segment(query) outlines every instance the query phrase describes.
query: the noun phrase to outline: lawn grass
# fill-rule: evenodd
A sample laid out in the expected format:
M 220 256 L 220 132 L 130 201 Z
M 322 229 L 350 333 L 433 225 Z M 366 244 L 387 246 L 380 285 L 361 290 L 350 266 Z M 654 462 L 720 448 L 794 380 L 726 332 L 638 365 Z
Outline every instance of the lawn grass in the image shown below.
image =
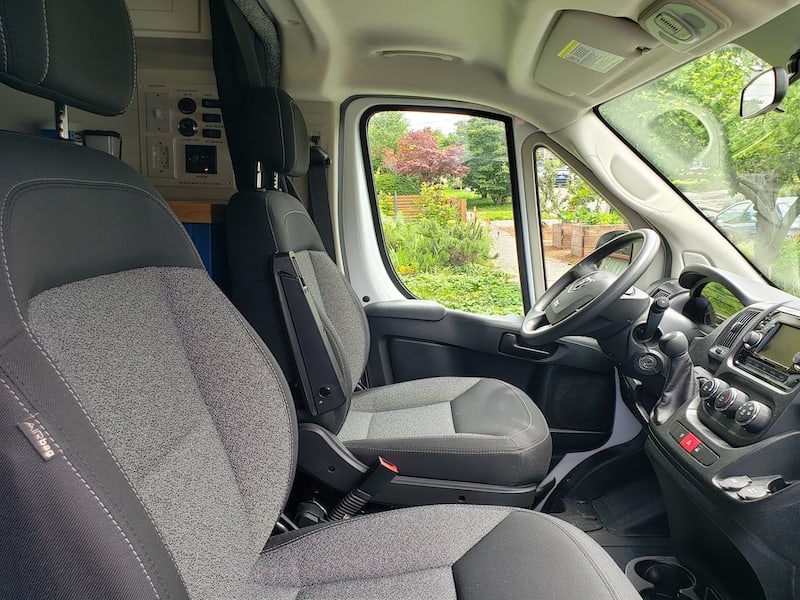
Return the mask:
M 469 211 L 476 210 L 479 220 L 485 221 L 506 220 L 513 220 L 513 209 L 510 200 L 501 205 L 496 205 L 490 198 L 483 198 L 473 192 L 471 196 L 467 196 L 467 208 Z

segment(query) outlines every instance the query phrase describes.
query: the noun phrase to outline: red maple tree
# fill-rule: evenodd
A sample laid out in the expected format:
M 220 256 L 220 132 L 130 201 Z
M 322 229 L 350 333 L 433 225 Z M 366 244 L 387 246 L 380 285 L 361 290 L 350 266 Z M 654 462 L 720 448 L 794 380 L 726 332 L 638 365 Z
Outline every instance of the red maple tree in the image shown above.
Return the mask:
M 418 176 L 423 183 L 436 183 L 444 177 L 461 177 L 469 173 L 469 167 L 462 163 L 464 150 L 461 145 L 455 144 L 441 148 L 430 127 L 405 133 L 398 141 L 398 148 L 396 152 L 390 148 L 384 149 L 384 166 L 397 174 L 404 175 Z

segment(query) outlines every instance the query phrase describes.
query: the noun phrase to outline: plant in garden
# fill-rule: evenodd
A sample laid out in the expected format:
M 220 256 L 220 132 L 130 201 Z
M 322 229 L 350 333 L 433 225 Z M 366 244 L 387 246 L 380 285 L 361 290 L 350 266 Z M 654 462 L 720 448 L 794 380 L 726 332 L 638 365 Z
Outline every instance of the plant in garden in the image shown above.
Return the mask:
M 379 193 L 383 192 L 391 194 L 397 193 L 399 195 L 415 195 L 420 193 L 420 178 L 409 175 L 400 175 L 390 172 L 378 172 L 374 174 L 374 180 L 376 191 Z
M 403 278 L 404 284 L 415 295 L 422 298 L 434 298 L 447 308 L 482 314 L 496 315 L 523 314 L 523 306 L 519 282 L 509 274 L 484 265 L 476 265 L 462 269 L 448 269 L 435 272 L 410 274 Z
M 408 175 L 418 177 L 424 183 L 436 183 L 447 177 L 460 178 L 469 172 L 469 168 L 462 163 L 463 147 L 458 144 L 441 147 L 432 129 L 426 128 L 420 130 L 410 131 L 398 139 L 396 152 L 393 148 L 383 148 L 383 164 L 387 169 L 400 175 Z
M 457 210 L 446 194 L 446 187 L 441 184 L 428 184 L 423 182 L 421 185 L 420 197 L 417 203 L 419 210 L 419 218 L 423 220 L 432 220 L 442 225 L 446 225 L 454 222 L 460 218 Z
M 401 275 L 422 272 L 436 272 L 445 269 L 458 269 L 476 265 L 489 265 L 493 257 L 491 237 L 485 228 L 476 223 L 461 221 L 457 212 L 446 195 L 445 188 L 441 184 L 427 185 L 423 184 L 418 221 L 402 222 L 385 216 L 383 220 L 385 241 L 394 266 Z

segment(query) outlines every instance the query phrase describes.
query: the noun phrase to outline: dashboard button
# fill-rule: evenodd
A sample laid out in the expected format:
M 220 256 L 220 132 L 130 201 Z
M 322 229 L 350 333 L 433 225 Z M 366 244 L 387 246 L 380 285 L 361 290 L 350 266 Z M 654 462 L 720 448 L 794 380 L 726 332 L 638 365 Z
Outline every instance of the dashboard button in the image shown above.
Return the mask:
M 738 491 L 750 485 L 752 481 L 749 476 L 744 475 L 742 476 L 734 476 L 728 477 L 719 481 L 718 484 L 723 490 L 732 491 Z
M 688 431 L 684 426 L 679 423 L 675 423 L 670 430 L 670 436 L 677 441 L 680 442 L 683 438 L 688 432 Z
M 765 497 L 770 493 L 767 487 L 763 485 L 751 485 L 743 488 L 736 493 L 742 500 L 757 500 Z
M 700 439 L 696 437 L 693 433 L 688 432 L 679 442 L 681 446 L 685 451 L 690 453 L 696 449 L 701 443 Z
M 700 444 L 691 452 L 692 456 L 704 466 L 710 466 L 718 460 L 719 456 L 704 444 Z

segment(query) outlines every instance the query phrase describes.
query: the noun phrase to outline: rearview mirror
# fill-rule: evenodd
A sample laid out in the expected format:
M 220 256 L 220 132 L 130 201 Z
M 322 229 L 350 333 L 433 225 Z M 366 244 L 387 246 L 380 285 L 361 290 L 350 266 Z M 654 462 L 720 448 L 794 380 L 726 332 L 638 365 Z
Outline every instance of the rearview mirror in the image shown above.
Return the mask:
M 740 107 L 740 117 L 745 118 L 750 118 L 761 115 L 776 108 L 785 97 L 789 82 L 787 71 L 782 67 L 775 67 L 759 74 L 746 85 L 742 92 Z

